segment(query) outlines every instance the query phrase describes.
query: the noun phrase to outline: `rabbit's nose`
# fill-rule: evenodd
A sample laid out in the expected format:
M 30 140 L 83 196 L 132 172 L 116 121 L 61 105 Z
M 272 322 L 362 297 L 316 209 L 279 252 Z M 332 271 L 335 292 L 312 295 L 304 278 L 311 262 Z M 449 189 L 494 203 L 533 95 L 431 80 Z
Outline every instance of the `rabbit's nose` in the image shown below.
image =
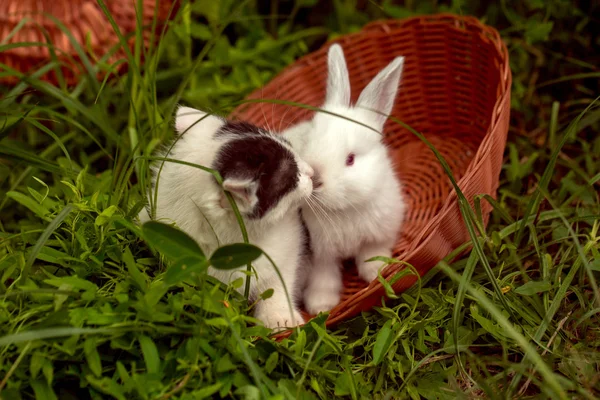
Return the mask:
M 313 190 L 315 190 L 321 187 L 323 184 L 321 177 L 318 171 L 319 170 L 314 170 L 314 174 L 312 177 L 313 186 Z

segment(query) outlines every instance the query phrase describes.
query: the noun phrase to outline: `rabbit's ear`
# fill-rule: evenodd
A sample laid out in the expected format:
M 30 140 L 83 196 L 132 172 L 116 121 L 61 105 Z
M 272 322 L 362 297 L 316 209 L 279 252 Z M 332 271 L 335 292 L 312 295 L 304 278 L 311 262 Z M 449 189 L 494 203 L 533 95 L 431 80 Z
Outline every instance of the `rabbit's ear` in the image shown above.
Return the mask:
M 376 129 L 381 130 L 388 116 L 392 111 L 400 80 L 403 68 L 404 61 L 404 57 L 397 57 L 387 66 L 381 71 L 377 75 L 366 87 L 359 96 L 356 106 L 377 111 L 386 115 L 376 114 L 376 118 L 377 126 L 372 127 Z
M 217 129 L 224 123 L 219 117 L 212 115 L 207 115 L 206 112 L 188 107 L 179 106 L 176 113 L 175 122 L 175 128 L 178 134 L 184 133 L 195 127 L 201 127 L 207 131 L 212 131 Z
M 328 55 L 328 73 L 325 104 L 329 105 L 344 106 L 350 106 L 350 85 L 348 71 L 342 48 L 339 44 L 334 44 L 329 48 Z

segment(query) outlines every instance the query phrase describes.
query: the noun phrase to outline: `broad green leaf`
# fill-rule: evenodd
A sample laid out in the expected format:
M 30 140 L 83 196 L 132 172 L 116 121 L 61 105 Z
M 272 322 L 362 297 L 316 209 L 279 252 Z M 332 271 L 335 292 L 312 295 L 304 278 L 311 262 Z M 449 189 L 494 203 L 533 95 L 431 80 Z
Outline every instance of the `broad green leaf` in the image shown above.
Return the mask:
M 109 222 L 111 217 L 118 211 L 118 207 L 114 205 L 111 205 L 111 206 L 104 210 L 103 210 L 101 214 L 96 217 L 95 224 L 96 226 L 100 226 L 104 225 L 108 222 Z
M 218 22 L 220 12 L 221 2 L 193 2 L 191 4 L 194 12 L 203 16 L 212 24 Z
M 165 284 L 169 285 L 174 285 L 183 281 L 194 275 L 197 275 L 204 272 L 209 267 L 209 262 L 205 259 L 194 256 L 186 256 L 179 259 L 169 266 L 164 279 Z
M 163 297 L 168 291 L 168 286 L 160 282 L 155 281 L 149 288 L 145 294 L 144 293 L 144 298 L 148 307 L 152 307 L 156 306 Z
M 294 346 L 295 353 L 297 357 L 301 357 L 306 347 L 307 337 L 305 330 L 301 330 L 298 334 L 296 341 L 296 343 Z
M 207 325 L 217 327 L 227 328 L 229 325 L 225 319 L 220 317 L 216 317 L 214 318 L 206 319 L 205 321 Z
M 97 345 L 96 338 L 92 337 L 86 339 L 84 343 L 84 353 L 89 367 L 96 377 L 101 377 L 102 373 L 102 368 L 100 356 L 97 349 Z
M 506 339 L 508 338 L 506 334 L 502 328 L 494 321 L 480 314 L 478 305 L 472 304 L 470 308 L 471 315 L 484 330 L 491 334 L 496 336 L 500 338 Z
M 56 395 L 53 390 L 45 380 L 36 380 L 31 382 L 31 385 L 34 391 L 36 400 L 58 400 Z
M 408 275 L 412 274 L 412 271 L 406 268 L 396 273 L 391 277 L 389 281 L 379 274 L 378 273 L 377 279 L 382 285 L 385 291 L 386 296 L 391 299 L 398 299 L 399 297 L 395 292 L 391 284 L 397 282 L 401 278 Z
M 110 378 L 105 377 L 98 379 L 88 374 L 85 378 L 91 385 L 93 387 L 98 390 L 119 400 L 126 400 L 123 388 Z
M 68 260 L 74 261 L 79 259 L 69 256 L 69 255 L 54 248 L 53 247 L 43 246 L 39 251 L 36 258 L 37 259 L 51 263 L 60 264 L 64 261 L 70 261 Z
M 203 40 L 207 40 L 211 39 L 212 35 L 213 35 L 211 31 L 207 25 L 206 25 L 193 22 L 191 23 L 190 32 L 191 36 L 197 39 Z
M 36 352 L 31 356 L 30 363 L 30 370 L 31 378 L 36 379 L 39 372 L 42 368 L 46 359 L 43 354 L 43 353 Z
M 142 334 L 139 338 L 139 342 L 141 347 L 143 356 L 146 366 L 148 373 L 154 374 L 159 372 L 160 366 L 160 360 L 157 347 L 151 338 Z
M 143 292 L 145 292 L 147 288 L 147 283 L 144 275 L 138 268 L 129 247 L 126 247 L 123 253 L 123 260 L 125 263 L 130 276 L 133 282 L 137 287 L 139 289 Z
M 515 293 L 528 296 L 536 294 L 536 293 L 545 292 L 552 288 L 552 284 L 548 281 L 529 281 L 523 285 L 518 287 L 514 291 Z
M 47 383 L 51 386 L 52 386 L 54 373 L 54 369 L 53 364 L 50 360 L 46 359 L 42 367 L 42 371 Z
M 334 392 L 335 396 L 345 396 L 349 395 L 352 391 L 351 386 L 352 385 L 351 380 L 348 374 L 343 370 L 337 377 L 335 381 L 335 385 Z
M 252 262 L 262 255 L 262 250 L 255 246 L 250 244 L 240 243 L 233 244 L 227 245 L 221 247 L 214 252 L 210 258 L 210 262 L 213 267 L 217 269 L 226 270 L 238 268 Z
M 98 290 L 98 286 L 88 280 L 82 279 L 76 276 L 67 276 L 63 277 L 58 277 L 44 280 L 44 282 L 50 285 L 57 287 L 64 285 L 68 285 L 73 289 L 77 289 L 87 291 L 92 291 L 94 292 Z
M 392 327 L 393 320 L 388 320 L 382 327 L 377 334 L 376 340 L 373 349 L 373 361 L 374 365 L 378 365 L 382 361 L 390 347 L 392 343 L 393 337 L 392 331 L 391 327 Z
M 223 373 L 229 371 L 234 370 L 238 368 L 238 366 L 231 361 L 231 357 L 229 353 L 227 353 L 220 357 L 219 357 L 216 363 L 216 372 L 219 373 Z
M 97 307 L 93 308 L 76 308 L 70 311 L 69 313 L 71 321 L 74 325 L 78 325 L 84 322 L 95 325 L 110 325 L 124 322 L 125 314 L 113 312 L 109 304 L 105 303 L 102 308 Z
M 204 254 L 196 242 L 187 234 L 175 228 L 165 224 L 154 221 L 146 222 L 142 227 L 142 232 L 147 242 L 155 249 L 172 260 L 176 260 L 185 256 L 200 259 L 205 259 Z
M 116 367 L 118 375 L 121 380 L 125 385 L 127 387 L 128 387 L 132 384 L 131 379 L 131 378 L 125 367 L 121 361 L 117 361 L 116 363 Z
M 245 386 L 239 387 L 234 393 L 234 394 L 239 396 L 239 398 L 243 398 L 246 400 L 260 400 L 261 398 L 261 393 L 257 387 L 252 385 L 247 385 Z
M 274 370 L 278 363 L 279 359 L 279 353 L 275 351 L 270 354 L 266 361 L 264 366 L 265 372 L 269 374 Z
M 529 44 L 533 44 L 542 41 L 548 40 L 548 37 L 553 28 L 553 21 L 544 22 L 542 21 L 538 21 L 531 19 L 527 21 L 525 37 Z
M 458 339 L 456 340 L 454 336 L 454 332 L 449 332 L 445 338 L 444 347 L 447 353 L 452 354 L 456 353 L 457 349 L 460 349 L 460 347 L 470 346 L 477 337 L 477 335 L 466 327 L 464 326 L 459 326 L 457 330 L 458 332 Z
M 274 292 L 274 289 L 270 288 L 268 289 L 260 295 L 261 300 L 265 300 L 273 296 Z
M 217 382 L 217 383 L 203 387 L 200 389 L 193 391 L 190 392 L 190 397 L 188 398 L 195 399 L 203 399 L 208 398 L 218 392 L 221 387 L 223 386 L 223 382 Z
M 45 217 L 51 212 L 47 208 L 30 197 L 18 192 L 12 191 L 6 193 L 7 197 L 15 201 L 24 206 L 33 212 L 40 217 Z

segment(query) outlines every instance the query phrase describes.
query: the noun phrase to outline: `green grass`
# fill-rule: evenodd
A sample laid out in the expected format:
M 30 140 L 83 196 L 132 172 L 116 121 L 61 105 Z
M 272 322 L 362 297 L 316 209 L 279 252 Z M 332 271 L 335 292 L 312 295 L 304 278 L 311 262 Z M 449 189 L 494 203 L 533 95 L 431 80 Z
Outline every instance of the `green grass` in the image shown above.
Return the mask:
M 157 45 L 143 52 L 138 31 L 133 36 L 139 44 L 127 53 L 127 74 L 98 81 L 97 72 L 114 70 L 105 57 L 87 56 L 85 44 L 77 49 L 84 58 L 82 79 L 73 87 L 50 85 L 39 77 L 54 70 L 62 81 L 58 58 L 25 75 L 0 64 L 0 75 L 20 77 L 20 84 L 0 89 L 0 399 L 135 399 L 268 398 L 436 399 L 475 398 L 600 398 L 600 296 L 597 282 L 600 277 L 600 166 L 599 49 L 598 6 L 560 0 L 492 3 L 483 7 L 478 1 L 428 2 L 363 2 L 338 0 L 312 8 L 314 1 L 278 2 L 265 6 L 250 2 L 195 2 L 183 7 Z M 282 342 L 271 341 L 268 330 L 254 325 L 244 298 L 205 274 L 207 262 L 231 268 L 220 255 L 234 255 L 234 265 L 243 265 L 257 255 L 254 247 L 227 248 L 209 260 L 184 239 L 165 241 L 177 235 L 162 226 L 137 227 L 130 222 L 142 207 L 148 157 L 172 135 L 171 116 L 178 101 L 224 113 L 298 57 L 320 46 L 327 38 L 359 29 L 369 20 L 439 11 L 473 14 L 499 29 L 509 48 L 514 79 L 511 126 L 498 196 L 487 229 L 471 242 L 473 250 L 451 264 L 443 262 L 409 291 L 328 331 L 321 316 Z M 462 207 L 473 236 L 481 224 L 477 211 Z M 0 41 L 0 52 L 11 47 Z

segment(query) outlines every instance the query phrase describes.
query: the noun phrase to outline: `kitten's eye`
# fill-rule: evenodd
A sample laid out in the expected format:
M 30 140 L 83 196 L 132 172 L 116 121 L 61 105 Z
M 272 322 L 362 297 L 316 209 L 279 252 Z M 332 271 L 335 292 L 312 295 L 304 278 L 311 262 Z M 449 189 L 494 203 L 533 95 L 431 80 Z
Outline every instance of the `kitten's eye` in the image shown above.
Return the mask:
M 348 166 L 352 166 L 354 163 L 355 158 L 355 154 L 353 153 L 351 153 L 347 156 L 346 161 L 346 165 Z

